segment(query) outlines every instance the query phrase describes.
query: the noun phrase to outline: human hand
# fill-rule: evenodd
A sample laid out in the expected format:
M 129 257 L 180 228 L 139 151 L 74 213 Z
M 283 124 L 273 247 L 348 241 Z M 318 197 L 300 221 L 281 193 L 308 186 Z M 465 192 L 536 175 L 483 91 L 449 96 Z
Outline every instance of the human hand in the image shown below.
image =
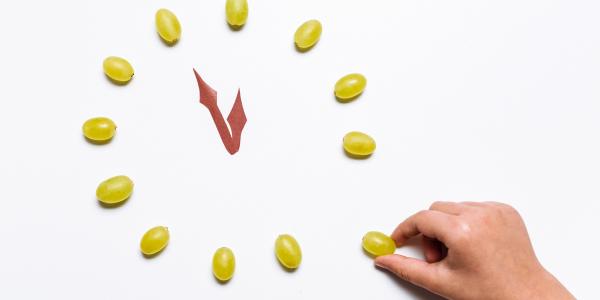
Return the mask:
M 398 246 L 403 245 L 407 240 L 420 234 L 422 235 L 425 261 L 398 255 L 389 255 L 377 257 L 374 264 L 392 272 L 402 279 L 449 299 L 575 299 L 562 284 L 544 269 L 536 257 L 523 220 L 515 209 L 506 204 L 487 202 L 483 203 L 469 202 L 458 203 L 450 202 L 434 202 L 431 207 L 408 218 L 395 229 L 391 236 Z

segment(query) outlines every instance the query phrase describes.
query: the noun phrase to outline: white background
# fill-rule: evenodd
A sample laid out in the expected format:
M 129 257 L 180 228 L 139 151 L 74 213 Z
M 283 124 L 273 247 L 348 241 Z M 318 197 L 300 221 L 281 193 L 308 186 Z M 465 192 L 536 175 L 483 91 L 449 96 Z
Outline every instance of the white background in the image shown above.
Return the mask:
M 6 1 L 0 4 L 2 36 L 0 63 L 0 299 L 431 299 L 435 297 L 376 270 L 360 248 L 361 235 L 370 230 L 389 232 L 404 218 L 438 200 L 495 200 L 515 205 L 525 219 L 538 255 L 543 263 L 580 299 L 597 299 L 597 259 L 600 199 L 600 2 L 593 0 L 556 0 L 454 1 L 410 0 L 393 1 L 305 0 L 299 1 L 251 0 L 248 23 L 239 33 L 229 29 L 224 19 L 224 1 Z M 208 111 L 198 103 L 198 92 L 191 68 L 195 67 L 218 92 L 220 109 L 227 115 L 239 86 L 248 118 L 239 153 L 231 157 L 224 149 Z M 121 207 L 106 210 L 95 199 L 95 188 L 101 180 L 124 173 L 136 181 L 134 196 Z M 273 254 L 273 242 L 279 233 L 293 233 L 305 254 L 301 268 L 292 274 L 281 269 Z M 82 138 L 81 123 L 93 116 L 108 116 L 118 124 L 117 136 L 110 144 L 96 147 Z M 367 132 L 377 140 L 378 150 L 369 160 L 353 160 L 342 154 L 341 139 L 351 129 Z M 174 11 L 183 25 L 182 40 L 174 47 L 166 47 L 155 34 L 154 12 L 162 6 Z M 170 247 L 150 261 L 139 254 L 138 245 L 141 234 L 154 225 L 167 225 L 172 233 Z M 353 103 L 341 104 L 332 97 L 335 80 L 350 72 L 362 72 L 369 80 L 365 93 Z M 238 257 L 235 277 L 226 285 L 217 284 L 210 271 L 212 252 L 220 246 L 230 246 Z M 126 86 L 112 85 L 102 74 L 101 61 L 108 55 L 125 56 L 135 68 L 135 78 Z M 309 53 L 298 53 L 293 46 L 293 32 L 302 22 L 314 17 L 324 25 L 322 40 Z M 416 249 L 404 248 L 397 252 L 420 257 Z

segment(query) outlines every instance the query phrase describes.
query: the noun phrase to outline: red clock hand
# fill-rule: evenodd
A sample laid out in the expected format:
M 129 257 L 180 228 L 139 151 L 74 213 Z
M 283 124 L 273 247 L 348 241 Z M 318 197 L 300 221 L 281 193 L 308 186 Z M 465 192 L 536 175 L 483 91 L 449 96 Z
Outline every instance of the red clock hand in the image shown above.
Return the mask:
M 194 68 L 194 73 L 199 87 L 200 95 L 200 103 L 204 105 L 209 111 L 213 119 L 226 150 L 232 155 L 236 153 L 240 147 L 241 135 L 247 119 L 242 105 L 240 91 L 238 90 L 237 96 L 227 120 L 231 129 L 231 134 L 217 104 L 217 92 L 208 85 L 203 80 Z

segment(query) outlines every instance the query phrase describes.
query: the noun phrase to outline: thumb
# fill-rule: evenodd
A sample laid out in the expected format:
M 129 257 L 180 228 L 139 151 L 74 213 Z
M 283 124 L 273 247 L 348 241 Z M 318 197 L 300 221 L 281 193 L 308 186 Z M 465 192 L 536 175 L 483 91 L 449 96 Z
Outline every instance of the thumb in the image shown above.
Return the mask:
M 440 293 L 442 289 L 443 278 L 441 278 L 440 269 L 437 264 L 430 264 L 424 261 L 395 254 L 377 257 L 375 260 L 375 265 L 379 267 L 387 270 L 393 273 L 400 278 L 406 281 L 435 293 Z

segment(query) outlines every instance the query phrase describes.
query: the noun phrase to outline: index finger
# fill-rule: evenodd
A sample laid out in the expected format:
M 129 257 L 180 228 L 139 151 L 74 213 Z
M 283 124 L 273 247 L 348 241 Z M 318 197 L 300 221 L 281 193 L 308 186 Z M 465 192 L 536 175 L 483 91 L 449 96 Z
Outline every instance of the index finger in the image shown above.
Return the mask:
M 452 235 L 452 229 L 455 225 L 454 216 L 437 211 L 427 210 L 423 210 L 413 215 L 398 225 L 392 234 L 391 237 L 399 247 L 411 238 L 421 233 L 427 237 L 436 239 L 447 245 L 447 243 Z

